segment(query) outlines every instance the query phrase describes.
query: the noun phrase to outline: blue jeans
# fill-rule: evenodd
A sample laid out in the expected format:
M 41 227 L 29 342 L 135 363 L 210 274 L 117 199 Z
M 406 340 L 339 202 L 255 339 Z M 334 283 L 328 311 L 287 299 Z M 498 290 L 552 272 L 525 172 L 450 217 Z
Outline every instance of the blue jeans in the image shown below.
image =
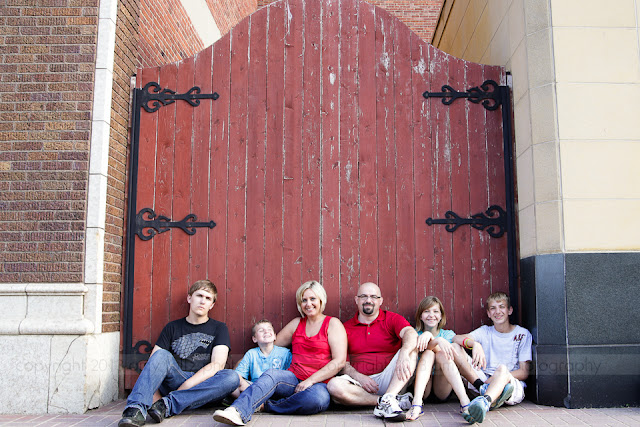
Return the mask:
M 215 375 L 190 389 L 182 390 L 177 390 L 187 379 L 193 376 L 193 372 L 182 371 L 172 354 L 167 350 L 159 349 L 149 359 L 128 398 L 126 407 L 134 407 L 139 409 L 146 418 L 148 408 L 152 405 L 154 391 L 159 390 L 163 397 L 167 410 L 166 416 L 176 415 L 187 409 L 194 409 L 212 401 L 220 400 L 233 391 L 239 386 L 239 376 L 235 371 L 226 369 L 218 371 Z
M 330 396 L 324 383 L 317 383 L 300 392 L 295 393 L 295 388 L 300 381 L 292 372 L 278 369 L 270 369 L 265 372 L 238 397 L 232 406 L 236 408 L 245 423 L 249 421 L 253 413 L 264 403 L 266 411 L 281 414 L 298 414 L 307 415 L 319 413 L 327 409 L 330 403 Z M 272 396 L 280 399 L 276 400 L 267 400 Z

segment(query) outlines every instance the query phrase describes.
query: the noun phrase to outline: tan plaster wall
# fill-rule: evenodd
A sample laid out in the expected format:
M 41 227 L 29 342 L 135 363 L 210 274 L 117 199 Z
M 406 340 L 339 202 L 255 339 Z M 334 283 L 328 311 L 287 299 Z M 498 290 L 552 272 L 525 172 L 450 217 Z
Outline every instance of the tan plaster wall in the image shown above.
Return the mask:
M 520 250 L 521 257 L 554 252 L 625 251 L 640 249 L 640 229 L 633 224 L 640 209 L 640 174 L 634 165 L 640 154 L 640 108 L 634 100 L 640 93 L 640 66 L 638 18 L 640 14 L 640 0 L 617 0 L 613 3 L 601 0 L 446 0 L 432 44 L 444 51 L 467 60 L 495 65 L 504 65 L 513 75 L 513 91 Z

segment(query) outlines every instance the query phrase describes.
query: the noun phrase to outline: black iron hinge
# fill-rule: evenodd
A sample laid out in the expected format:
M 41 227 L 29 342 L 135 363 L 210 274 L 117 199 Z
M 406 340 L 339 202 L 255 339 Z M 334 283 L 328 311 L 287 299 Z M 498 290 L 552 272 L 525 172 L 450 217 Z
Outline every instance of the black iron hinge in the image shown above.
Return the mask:
M 504 209 L 497 205 L 492 205 L 483 213 L 478 213 L 471 216 L 471 218 L 463 218 L 452 211 L 445 212 L 445 219 L 439 219 L 427 218 L 426 223 L 430 226 L 436 224 L 446 224 L 446 231 L 450 232 L 454 232 L 462 225 L 469 225 L 474 228 L 481 231 L 486 230 L 491 237 L 498 238 L 502 237 L 506 230 L 506 213 Z
M 189 235 L 196 234 L 195 228 L 202 227 L 213 228 L 217 225 L 214 221 L 202 222 L 197 222 L 197 216 L 193 214 L 189 214 L 180 221 L 171 221 L 171 219 L 162 215 L 157 215 L 152 208 L 144 208 L 136 215 L 134 232 L 141 240 L 146 241 L 151 239 L 156 235 L 167 231 L 171 228 L 179 228 Z
M 196 85 L 183 94 L 178 94 L 174 91 L 166 88 L 162 89 L 157 82 L 150 82 L 141 89 L 139 89 L 139 103 L 147 112 L 151 113 L 157 111 L 160 107 L 168 105 L 178 100 L 182 100 L 187 102 L 194 107 L 200 105 L 200 99 L 210 99 L 217 100 L 220 95 L 216 92 L 209 94 L 201 94 L 201 89 Z
M 459 92 L 448 85 L 442 86 L 442 92 L 432 92 L 426 91 L 422 94 L 424 98 L 443 98 L 442 103 L 446 105 L 451 105 L 456 99 L 465 98 L 469 101 L 476 104 L 481 103 L 488 110 L 492 111 L 498 109 L 502 103 L 502 96 L 501 91 L 503 86 L 499 86 L 494 80 L 487 80 L 479 87 L 475 86 L 463 92 Z

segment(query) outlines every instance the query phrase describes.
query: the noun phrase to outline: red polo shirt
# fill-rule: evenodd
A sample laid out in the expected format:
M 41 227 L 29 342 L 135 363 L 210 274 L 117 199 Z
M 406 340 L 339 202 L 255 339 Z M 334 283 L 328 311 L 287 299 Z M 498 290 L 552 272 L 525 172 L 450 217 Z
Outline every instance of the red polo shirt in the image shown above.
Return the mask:
M 383 371 L 397 352 L 401 347 L 402 341 L 399 335 L 401 330 L 410 325 L 405 318 L 396 313 L 380 310 L 378 317 L 370 324 L 361 323 L 358 319 L 358 313 L 351 319 L 344 323 L 348 338 L 348 359 L 351 365 L 358 371 L 366 375 L 371 375 Z

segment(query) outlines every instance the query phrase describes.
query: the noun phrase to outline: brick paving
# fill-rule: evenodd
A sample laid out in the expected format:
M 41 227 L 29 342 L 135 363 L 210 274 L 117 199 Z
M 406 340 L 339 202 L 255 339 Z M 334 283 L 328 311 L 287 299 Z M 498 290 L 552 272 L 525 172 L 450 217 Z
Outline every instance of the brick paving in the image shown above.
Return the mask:
M 504 407 L 489 413 L 482 426 L 640 426 L 640 408 L 626 408 L 570 409 L 542 406 L 526 401 L 514 407 Z M 284 427 L 289 426 L 322 427 L 380 426 L 384 423 L 372 415 L 372 410 L 359 409 L 346 411 L 332 410 L 313 416 L 285 416 L 262 413 L 255 414 L 249 425 L 253 427 Z M 121 400 L 80 415 L 67 414 L 59 415 L 0 415 L 0 425 L 57 426 L 116 426 L 120 418 L 125 402 Z M 458 406 L 455 402 L 435 405 L 425 405 L 423 416 L 416 421 L 392 424 L 395 426 L 419 427 L 424 426 L 463 426 L 468 425 L 458 413 Z M 192 427 L 199 426 L 216 427 L 224 425 L 213 421 L 212 414 L 215 407 L 186 412 L 180 415 L 167 419 L 162 423 L 163 427 L 177 426 Z M 153 420 L 146 425 L 153 426 Z

